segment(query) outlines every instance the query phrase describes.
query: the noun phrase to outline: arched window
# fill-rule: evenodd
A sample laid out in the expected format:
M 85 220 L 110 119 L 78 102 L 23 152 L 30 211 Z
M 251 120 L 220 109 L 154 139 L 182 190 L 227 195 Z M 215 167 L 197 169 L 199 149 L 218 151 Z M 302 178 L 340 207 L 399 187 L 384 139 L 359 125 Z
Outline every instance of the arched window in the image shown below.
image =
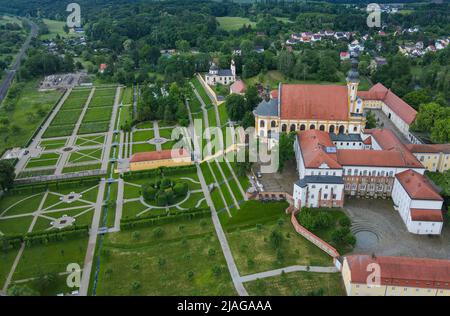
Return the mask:
M 320 129 L 319 127 L 320 131 L 325 131 L 325 126 L 324 125 L 320 125 Z
M 302 131 L 306 129 L 306 127 L 303 123 L 300 127 L 301 132 Z
M 339 134 L 343 134 L 345 131 L 345 127 L 346 126 L 342 125 L 339 127 Z
M 276 127 L 276 123 L 273 119 L 273 121 L 271 121 L 271 128 L 275 128 Z
M 315 125 L 313 124 L 311 124 L 310 127 L 311 130 L 314 130 L 315 129 Z
M 295 124 L 291 124 L 290 128 L 290 132 L 294 132 L 296 128 Z
M 264 120 L 260 120 L 260 127 L 263 128 L 265 127 L 265 121 Z
M 267 137 L 270 138 L 271 138 L 272 132 L 272 130 L 268 130 Z
M 335 129 L 335 126 L 333 125 L 332 124 L 329 128 L 329 133 L 334 133 Z
M 286 132 L 287 128 L 287 126 L 288 125 L 284 124 L 282 126 L 282 132 Z
M 354 133 L 355 132 L 357 131 L 357 127 L 355 126 L 353 129 Z

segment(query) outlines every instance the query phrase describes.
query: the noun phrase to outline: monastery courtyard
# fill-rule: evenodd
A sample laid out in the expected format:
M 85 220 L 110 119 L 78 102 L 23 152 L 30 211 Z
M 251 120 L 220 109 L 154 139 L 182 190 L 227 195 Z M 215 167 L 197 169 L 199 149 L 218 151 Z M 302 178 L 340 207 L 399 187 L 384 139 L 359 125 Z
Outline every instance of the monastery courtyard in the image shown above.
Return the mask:
M 448 241 L 450 237 L 450 229 L 448 225 L 444 227 L 440 236 L 424 236 L 412 234 L 408 232 L 398 212 L 394 210 L 392 200 L 355 198 L 351 199 L 346 197 L 344 208 L 352 221 L 352 231 L 357 239 L 357 243 L 353 251 L 354 254 L 373 254 L 381 256 L 408 256 L 412 257 L 447 258 L 450 250 L 450 245 Z

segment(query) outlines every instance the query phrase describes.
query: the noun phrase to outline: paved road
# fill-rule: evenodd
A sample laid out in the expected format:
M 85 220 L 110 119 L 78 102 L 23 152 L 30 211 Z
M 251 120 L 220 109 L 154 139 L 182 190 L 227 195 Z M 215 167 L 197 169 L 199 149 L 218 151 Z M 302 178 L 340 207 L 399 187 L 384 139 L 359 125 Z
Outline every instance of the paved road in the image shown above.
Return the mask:
M 10 70 L 7 71 L 6 77 L 0 86 L 0 104 L 4 99 L 18 69 L 19 69 L 21 61 L 24 57 L 29 47 L 32 38 L 36 37 L 38 33 L 38 29 L 39 29 L 37 25 L 28 19 L 24 19 L 29 23 L 30 27 L 30 32 L 22 46 L 21 49 L 17 55 L 14 63 Z
M 84 264 L 79 294 L 81 296 L 87 296 L 89 288 L 91 274 L 96 247 L 101 217 L 103 206 L 103 201 L 105 192 L 107 185 L 105 179 L 102 179 L 99 185 L 97 200 L 95 205 L 95 209 L 90 231 L 89 236 L 88 248 L 87 249 Z M 114 135 L 114 130 L 120 102 L 120 92 L 123 87 L 117 87 L 112 116 L 109 130 L 106 137 L 104 153 L 102 159 L 102 170 L 107 170 L 108 168 L 109 159 Z
M 319 273 L 336 273 L 340 272 L 333 266 L 331 267 L 309 266 L 305 266 L 295 265 L 292 266 L 263 272 L 244 276 L 240 277 L 241 282 L 246 282 L 253 281 L 259 279 L 280 275 L 284 272 L 285 273 L 303 271 Z

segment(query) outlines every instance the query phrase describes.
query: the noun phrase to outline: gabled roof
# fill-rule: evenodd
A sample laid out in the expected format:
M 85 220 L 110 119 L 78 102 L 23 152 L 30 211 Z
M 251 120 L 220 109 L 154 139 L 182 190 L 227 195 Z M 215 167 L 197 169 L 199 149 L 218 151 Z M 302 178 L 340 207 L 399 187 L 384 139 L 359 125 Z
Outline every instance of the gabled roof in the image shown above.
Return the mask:
M 367 100 L 377 100 L 382 101 L 395 113 L 406 123 L 409 125 L 415 120 L 417 113 L 413 108 L 394 93 L 389 89 L 387 89 L 382 83 L 377 83 L 368 91 L 359 91 L 357 95 Z
M 336 153 L 330 153 L 326 152 L 326 148 L 335 148 L 327 132 L 316 130 L 309 130 L 307 131 L 302 131 L 297 134 L 299 145 L 300 143 L 301 152 L 305 166 L 305 167 L 310 168 L 318 168 L 325 164 L 331 169 L 340 169 L 341 165 L 337 161 L 337 157 Z
M 337 160 L 339 164 L 346 166 L 362 166 L 385 167 L 424 168 L 412 154 L 406 155 L 400 151 L 396 150 L 370 150 L 348 149 L 341 149 L 337 151 Z M 410 157 L 414 157 L 414 160 Z
M 236 80 L 230 87 L 232 93 L 236 93 L 238 94 L 243 93 L 246 89 L 245 83 L 241 80 Z
M 387 257 L 389 256 L 374 257 L 367 255 L 351 255 L 345 257 L 349 266 L 351 274 L 350 278 L 352 283 L 366 284 L 371 273 L 373 273 L 371 269 L 367 269 L 369 264 L 374 263 L 380 265 L 381 280 L 381 285 L 400 286 L 406 286 L 424 288 L 435 288 L 450 289 L 450 260 L 431 259 L 425 258 L 397 257 Z
M 399 152 L 399 157 L 403 162 L 404 166 L 420 168 L 423 166 L 417 159 L 400 140 L 390 129 L 383 128 L 385 129 L 372 129 L 364 130 L 364 133 L 371 135 L 383 150 L 384 151 L 395 151 Z
M 346 86 L 330 85 L 291 84 L 281 84 L 281 106 L 280 115 L 281 119 L 292 119 L 296 120 L 303 119 L 332 120 L 348 120 L 348 98 Z
M 441 153 L 450 154 L 450 144 L 407 144 L 406 146 L 411 152 L 416 153 Z
M 443 201 L 443 199 L 430 183 L 426 177 L 414 171 L 409 169 L 395 175 L 397 179 L 403 187 L 410 197 L 411 199 L 424 200 L 432 200 Z

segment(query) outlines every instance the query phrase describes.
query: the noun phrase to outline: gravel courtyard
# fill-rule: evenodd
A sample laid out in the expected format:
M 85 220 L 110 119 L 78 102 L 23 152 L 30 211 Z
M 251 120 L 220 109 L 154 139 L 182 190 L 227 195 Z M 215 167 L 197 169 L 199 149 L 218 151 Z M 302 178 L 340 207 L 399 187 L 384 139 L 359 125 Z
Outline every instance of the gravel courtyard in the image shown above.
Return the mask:
M 357 243 L 353 253 L 356 254 L 372 254 L 390 256 L 403 256 L 424 257 L 444 259 L 450 259 L 450 230 L 449 225 L 445 225 L 441 236 L 431 237 L 424 235 L 415 235 L 408 232 L 403 222 L 398 213 L 394 210 L 391 200 L 361 199 L 347 199 L 345 202 L 345 209 L 352 221 L 352 230 L 357 238 Z

